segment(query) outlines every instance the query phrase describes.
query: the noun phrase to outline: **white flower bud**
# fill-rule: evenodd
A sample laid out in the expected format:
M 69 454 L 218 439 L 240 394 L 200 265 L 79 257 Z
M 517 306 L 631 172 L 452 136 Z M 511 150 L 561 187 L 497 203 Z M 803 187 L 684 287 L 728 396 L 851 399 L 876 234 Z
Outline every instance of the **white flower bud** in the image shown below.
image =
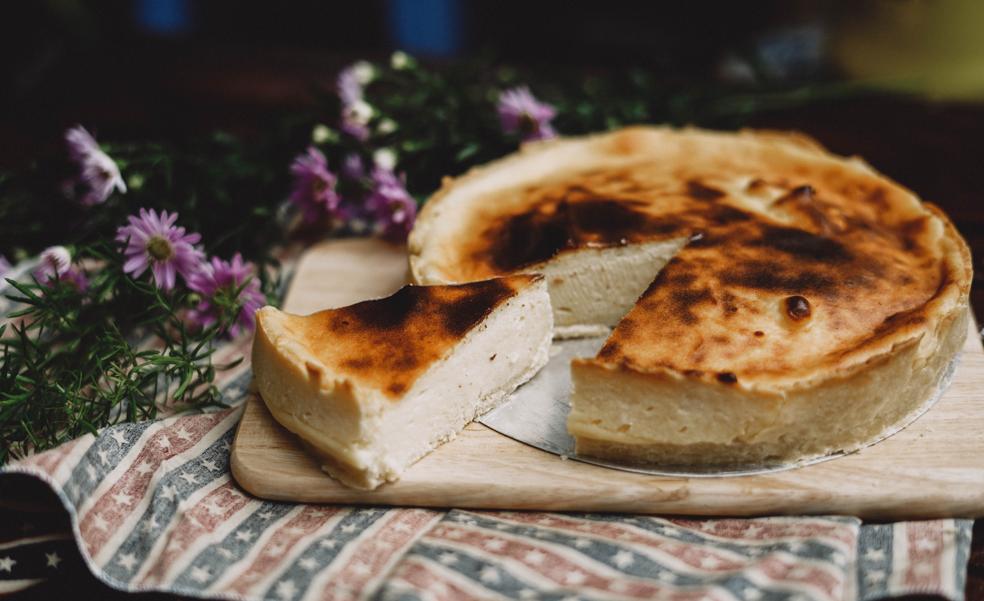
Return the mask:
M 393 120 L 388 118 L 380 121 L 379 125 L 377 127 L 377 132 L 381 134 L 388 134 L 396 131 L 397 127 L 397 123 Z
M 352 71 L 357 82 L 361 85 L 365 86 L 375 79 L 376 73 L 375 67 L 367 61 L 362 60 L 357 62 L 352 65 Z
M 315 144 L 320 144 L 337 139 L 336 133 L 330 128 L 322 124 L 318 124 L 312 129 L 311 138 Z
M 384 169 L 391 171 L 395 168 L 397 160 L 397 156 L 394 150 L 390 148 L 380 148 L 373 153 L 373 160 L 375 165 Z
M 134 173 L 129 176 L 126 181 L 129 188 L 135 190 L 139 190 L 144 185 L 145 179 L 143 175 L 138 173 Z
M 373 114 L 373 110 L 371 106 L 364 101 L 360 100 L 344 107 L 344 118 L 349 121 L 362 125 L 367 125 Z
M 408 68 L 411 64 L 412 59 L 409 55 L 402 51 L 396 51 L 391 55 L 390 64 L 393 69 L 400 70 Z

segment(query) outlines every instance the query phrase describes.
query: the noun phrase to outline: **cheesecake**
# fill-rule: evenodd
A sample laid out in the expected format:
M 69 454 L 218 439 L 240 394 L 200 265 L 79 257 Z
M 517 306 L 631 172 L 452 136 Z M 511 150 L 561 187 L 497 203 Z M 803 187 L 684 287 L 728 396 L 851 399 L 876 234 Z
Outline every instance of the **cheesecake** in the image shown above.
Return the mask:
M 606 335 L 607 339 L 596 356 L 577 359 L 571 365 L 573 388 L 568 426 L 578 453 L 627 463 L 691 465 L 752 465 L 789 462 L 858 448 L 903 426 L 925 409 L 958 352 L 968 329 L 968 300 L 972 271 L 969 249 L 943 212 L 858 159 L 836 156 L 804 135 L 757 131 L 724 133 L 693 129 L 636 127 L 604 134 L 529 144 L 515 154 L 447 181 L 424 208 L 409 239 L 410 269 L 416 282 L 446 284 L 520 273 L 539 273 L 547 280 L 557 336 Z
M 255 313 L 257 326 L 251 357 L 256 388 L 275 420 L 298 436 L 321 462 L 326 472 L 348 486 L 370 490 L 397 478 L 418 459 L 453 437 L 475 418 L 498 405 L 546 364 L 552 337 L 552 315 L 544 279 L 537 275 L 516 275 L 457 285 L 404 287 L 392 296 L 304 316 L 292 315 L 268 306 Z

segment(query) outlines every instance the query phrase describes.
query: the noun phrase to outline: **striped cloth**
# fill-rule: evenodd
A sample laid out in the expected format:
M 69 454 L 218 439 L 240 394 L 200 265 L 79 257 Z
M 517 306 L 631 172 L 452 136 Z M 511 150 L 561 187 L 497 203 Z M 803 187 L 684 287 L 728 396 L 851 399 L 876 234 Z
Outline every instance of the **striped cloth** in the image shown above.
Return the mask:
M 652 599 L 871 599 L 915 593 L 931 593 L 962 600 L 972 522 L 963 519 L 871 525 L 846 517 L 692 520 L 616 515 L 340 507 L 269 502 L 252 498 L 240 490 L 228 472 L 229 451 L 241 406 L 220 411 L 112 427 L 8 466 L 3 474 L 30 474 L 48 483 L 69 511 L 75 536 L 90 569 L 109 585 L 130 591 L 157 590 L 214 598 L 294 600 L 333 599 Z M 250 373 L 245 365 L 223 374 L 222 388 L 227 401 L 247 398 Z M 0 578 L 17 578 L 12 548 L 0 548 Z M 240 341 L 219 353 L 230 356 L 245 351 L 248 341 Z
M 153 422 L 115 426 L 9 465 L 0 472 L 0 492 L 22 473 L 46 482 L 64 504 L 84 562 L 100 580 L 125 591 L 158 590 L 199 597 L 280 601 L 330 599 L 431 600 L 485 599 L 600 600 L 664 599 L 767 600 L 791 599 L 864 600 L 927 592 L 955 600 L 963 599 L 972 523 L 968 520 L 941 520 L 874 525 L 847 516 L 700 520 L 618 515 L 342 507 L 261 501 L 241 491 L 229 473 L 229 451 L 251 378 L 248 362 L 220 374 L 219 386 L 230 409 L 201 414 L 174 416 Z M 64 537 L 29 537 L 0 543 L 0 585 L 57 576 L 64 567 Z M 216 364 L 248 353 L 249 338 L 227 344 L 215 354 Z

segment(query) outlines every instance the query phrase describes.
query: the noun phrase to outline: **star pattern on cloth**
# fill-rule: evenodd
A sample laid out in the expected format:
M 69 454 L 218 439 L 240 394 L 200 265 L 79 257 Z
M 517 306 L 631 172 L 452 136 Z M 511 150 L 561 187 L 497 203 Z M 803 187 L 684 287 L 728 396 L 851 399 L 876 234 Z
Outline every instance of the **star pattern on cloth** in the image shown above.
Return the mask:
M 127 442 L 125 432 L 121 429 L 116 429 L 109 435 L 121 448 Z
M 241 530 L 235 534 L 235 538 L 243 542 L 249 543 L 253 539 L 255 535 L 251 531 L 247 530 Z
M 288 579 L 278 582 L 276 586 L 276 594 L 279 598 L 284 600 L 291 599 L 298 592 L 296 586 L 293 581 Z
M 130 571 L 135 567 L 138 561 L 136 556 L 131 553 L 127 553 L 120 556 L 117 560 L 117 564 L 125 570 Z
M 631 552 L 624 550 L 620 550 L 613 556 L 612 560 L 618 568 L 623 569 L 634 563 L 634 558 Z
M 17 563 L 17 561 L 13 559 L 9 556 L 0 557 L 0 570 L 8 573 L 12 573 L 13 568 Z
M 174 486 L 170 485 L 164 485 L 161 489 L 161 496 L 167 500 L 172 501 L 176 498 L 177 494 L 177 490 Z

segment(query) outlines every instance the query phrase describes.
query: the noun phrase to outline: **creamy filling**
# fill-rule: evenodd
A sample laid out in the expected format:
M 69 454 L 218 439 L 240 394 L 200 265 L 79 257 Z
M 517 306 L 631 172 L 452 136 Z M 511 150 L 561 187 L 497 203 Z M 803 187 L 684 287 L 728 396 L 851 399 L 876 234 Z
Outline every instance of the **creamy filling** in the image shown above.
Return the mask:
M 519 386 L 530 378 L 546 363 L 552 336 L 552 316 L 544 283 L 537 283 L 504 303 L 479 325 L 472 329 L 444 360 L 436 364 L 415 381 L 406 394 L 399 400 L 387 398 L 377 391 L 364 390 L 357 404 L 361 412 L 354 424 L 349 409 L 351 404 L 308 394 L 306 399 L 293 396 L 289 417 L 279 420 L 302 437 L 320 453 L 329 457 L 326 470 L 351 485 L 372 489 L 384 482 L 394 480 L 411 464 L 438 445 L 452 438 L 477 416 L 495 407 Z M 338 461 L 348 469 L 331 469 Z
M 408 466 L 439 444 L 451 439 L 467 424 L 499 404 L 521 384 L 529 379 L 546 364 L 552 337 L 552 322 L 549 299 L 540 287 L 509 301 L 469 334 L 447 359 L 419 378 L 406 397 L 380 416 L 376 430 L 362 449 L 371 456 L 382 479 L 394 479 Z
M 686 237 L 666 240 L 599 249 L 589 248 L 562 253 L 550 262 L 535 269 L 547 278 L 554 317 L 556 337 L 576 337 L 606 334 L 632 307 L 662 269 L 684 245 Z

